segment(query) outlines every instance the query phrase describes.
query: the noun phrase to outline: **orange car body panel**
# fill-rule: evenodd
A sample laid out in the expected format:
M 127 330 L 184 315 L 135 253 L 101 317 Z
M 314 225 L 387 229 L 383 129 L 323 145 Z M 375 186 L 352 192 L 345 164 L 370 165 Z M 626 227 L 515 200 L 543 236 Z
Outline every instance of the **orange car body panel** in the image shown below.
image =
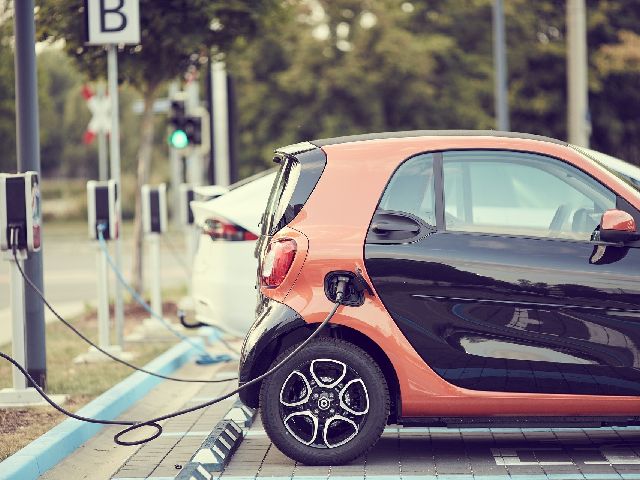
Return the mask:
M 291 270 L 282 285 L 273 289 L 262 288 L 262 294 L 287 305 L 296 311 L 309 323 L 321 322 L 333 305 L 324 294 L 324 276 L 332 270 L 354 270 L 358 266 L 371 286 L 364 262 L 364 246 L 366 233 L 378 202 L 392 173 L 405 159 L 423 152 L 459 149 L 502 149 L 531 152 L 555 157 L 574 165 L 599 180 L 640 209 L 640 195 L 609 172 L 565 146 L 538 140 L 482 136 L 466 137 L 420 137 L 372 140 L 324 146 L 328 165 L 303 209 L 289 225 L 277 233 L 273 238 L 294 238 L 298 244 L 298 251 Z M 436 374 L 422 359 L 403 335 L 377 295 L 367 295 L 364 305 L 357 307 L 342 306 L 331 322 L 347 326 L 369 337 L 384 350 L 396 371 L 401 395 L 401 416 L 406 417 L 439 416 L 508 416 L 637 415 L 640 410 L 640 397 L 557 394 L 527 394 L 469 390 L 452 385 Z

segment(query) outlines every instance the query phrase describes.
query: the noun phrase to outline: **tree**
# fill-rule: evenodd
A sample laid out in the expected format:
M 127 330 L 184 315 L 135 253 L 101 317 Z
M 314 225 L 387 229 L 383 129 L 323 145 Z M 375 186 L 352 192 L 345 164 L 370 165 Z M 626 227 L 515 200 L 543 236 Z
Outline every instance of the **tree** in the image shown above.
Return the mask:
M 199 66 L 205 63 L 210 51 L 224 52 L 240 37 L 249 36 L 254 33 L 262 16 L 281 4 L 275 0 L 262 0 L 258 2 L 247 0 L 186 0 L 176 1 L 140 0 L 141 44 L 136 46 L 128 46 L 119 51 L 119 73 L 121 82 L 128 82 L 138 90 L 143 98 L 144 106 L 139 132 L 140 139 L 137 157 L 137 176 L 138 188 L 136 193 L 135 222 L 134 286 L 140 289 L 142 285 L 142 241 L 140 187 L 148 182 L 154 133 L 153 104 L 164 82 L 175 78 L 184 73 L 189 66 Z M 84 46 L 83 38 L 84 4 L 83 0 L 38 0 L 37 19 L 38 38 L 42 40 L 53 41 L 64 39 L 66 51 L 77 60 L 81 70 L 96 79 L 106 71 L 104 51 L 100 48 Z
M 8 6 L 0 1 L 0 153 L 0 172 L 16 172 L 16 151 L 15 98 L 15 84 L 13 51 L 11 47 L 12 31 L 12 19 Z
M 264 167 L 273 147 L 312 138 L 382 130 L 495 128 L 493 89 L 492 27 L 492 0 L 377 0 L 310 0 L 299 3 L 296 14 L 282 20 L 276 29 L 261 36 L 261 41 L 241 45 L 241 53 L 232 57 L 229 68 L 235 78 L 239 95 L 241 163 L 244 175 Z M 563 138 L 567 137 L 566 92 L 566 2 L 547 0 L 511 0 L 505 1 L 511 130 Z M 620 0 L 588 1 L 588 33 L 591 117 L 593 122 L 592 147 L 640 164 L 640 125 L 636 120 L 640 105 L 638 44 L 640 36 L 640 12 L 633 3 Z

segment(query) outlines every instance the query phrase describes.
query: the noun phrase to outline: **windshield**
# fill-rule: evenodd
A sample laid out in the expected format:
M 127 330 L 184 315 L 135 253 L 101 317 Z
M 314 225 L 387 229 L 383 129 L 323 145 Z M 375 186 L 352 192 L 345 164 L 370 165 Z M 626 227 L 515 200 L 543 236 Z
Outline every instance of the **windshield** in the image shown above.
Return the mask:
M 597 151 L 586 148 L 573 145 L 568 145 L 573 149 L 584 156 L 594 161 L 635 189 L 640 191 L 640 169 L 639 167 L 625 161 Z

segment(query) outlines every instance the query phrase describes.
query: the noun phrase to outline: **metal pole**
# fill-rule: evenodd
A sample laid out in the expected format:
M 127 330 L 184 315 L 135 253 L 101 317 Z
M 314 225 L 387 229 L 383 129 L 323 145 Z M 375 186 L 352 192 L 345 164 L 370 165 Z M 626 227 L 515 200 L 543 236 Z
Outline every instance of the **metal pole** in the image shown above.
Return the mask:
M 35 46 L 34 0 L 14 1 L 15 69 L 17 152 L 17 166 L 19 172 L 35 171 L 41 179 L 37 81 Z M 43 303 L 32 289 L 25 289 L 26 318 L 26 366 L 29 373 L 42 388 L 46 388 L 47 381 L 44 309 Z M 25 273 L 40 291 L 44 292 L 43 281 L 42 250 L 31 254 L 24 264 Z
M 508 103 L 507 68 L 504 12 L 503 7 L 503 0 L 494 0 L 493 9 L 493 36 L 494 46 L 493 50 L 494 58 L 495 92 L 495 103 L 496 125 L 499 131 L 510 131 Z
M 212 71 L 211 73 L 213 105 L 212 104 L 214 124 L 213 130 L 214 134 L 213 143 L 215 163 L 214 174 L 217 185 L 228 186 L 230 182 L 229 155 L 229 124 L 228 101 L 227 76 L 226 69 L 224 62 L 218 61 L 214 61 L 211 67 Z
M 25 366 L 25 296 L 24 282 L 14 258 L 9 258 L 10 269 L 11 273 L 10 284 L 10 299 L 12 319 L 12 356 L 20 365 Z M 17 368 L 13 367 L 12 369 L 13 385 L 13 389 L 20 390 L 27 388 L 27 380 Z
M 99 180 L 104 181 L 108 180 L 107 146 L 107 136 L 104 130 L 100 129 L 98 132 L 98 143 L 99 165 Z M 104 99 L 105 95 L 105 85 L 100 81 L 97 88 L 97 96 L 100 100 Z
M 238 146 L 238 127 L 237 104 L 234 77 L 227 73 L 228 97 L 228 109 L 229 113 L 228 117 L 229 127 L 229 176 L 231 184 L 238 181 L 238 160 L 237 156 Z
M 108 53 L 108 85 L 111 104 L 110 160 L 111 178 L 115 180 L 117 184 L 117 219 L 120 229 L 120 234 L 115 241 L 115 259 L 116 267 L 119 271 L 123 271 L 122 266 L 122 248 L 121 244 L 122 230 L 121 202 L 122 190 L 121 186 L 120 157 L 119 113 L 118 84 L 117 48 L 114 44 L 107 47 Z M 124 315 L 123 294 L 122 285 L 116 281 L 115 294 L 115 321 L 116 345 L 122 348 L 124 347 Z
M 158 315 L 163 317 L 160 279 L 160 235 L 157 233 L 149 233 L 147 236 L 147 240 L 149 247 L 151 286 L 151 309 Z
M 568 139 L 570 143 L 588 148 L 591 129 L 588 102 L 588 79 L 587 56 L 586 10 L 584 0 L 567 0 L 567 79 L 568 101 Z
M 182 182 L 180 156 L 180 152 L 176 148 L 169 146 L 169 155 L 171 178 L 171 187 L 173 194 L 173 204 L 174 206 L 180 205 L 180 185 Z M 172 100 L 178 91 L 178 82 L 174 81 L 169 84 L 168 96 L 170 101 Z M 180 214 L 179 216 L 176 207 L 172 208 L 172 218 L 176 226 L 180 225 Z
M 202 185 L 204 182 L 204 175 L 202 163 L 202 157 L 195 147 L 190 147 L 190 151 L 187 158 L 187 182 L 193 185 Z M 187 85 L 186 90 L 187 93 L 186 108 L 187 113 L 193 113 L 199 108 L 199 86 L 197 80 L 194 79 Z
M 98 320 L 99 342 L 100 347 L 106 349 L 110 347 L 109 316 L 108 272 L 107 258 L 97 244 L 96 259 L 97 270 L 98 290 Z

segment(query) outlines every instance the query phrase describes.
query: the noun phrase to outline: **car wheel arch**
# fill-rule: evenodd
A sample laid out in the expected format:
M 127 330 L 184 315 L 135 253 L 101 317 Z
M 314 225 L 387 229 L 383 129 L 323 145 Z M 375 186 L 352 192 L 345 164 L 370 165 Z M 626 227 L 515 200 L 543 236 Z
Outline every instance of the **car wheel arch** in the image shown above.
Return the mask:
M 328 331 L 322 332 L 320 336 L 337 338 L 347 341 L 361 348 L 375 360 L 386 379 L 390 398 L 390 406 L 389 423 L 395 423 L 401 415 L 401 402 L 399 382 L 396 371 L 386 353 L 370 338 L 356 330 L 344 325 L 330 325 Z M 295 345 L 305 340 L 315 329 L 314 325 L 297 326 L 293 325 L 291 329 L 283 332 L 277 337 L 272 340 L 262 353 L 267 357 L 265 361 L 259 362 L 255 365 L 250 378 L 254 378 L 266 372 L 280 354 Z M 251 398 L 251 407 L 257 407 L 261 382 L 253 386 L 251 394 L 247 397 Z

